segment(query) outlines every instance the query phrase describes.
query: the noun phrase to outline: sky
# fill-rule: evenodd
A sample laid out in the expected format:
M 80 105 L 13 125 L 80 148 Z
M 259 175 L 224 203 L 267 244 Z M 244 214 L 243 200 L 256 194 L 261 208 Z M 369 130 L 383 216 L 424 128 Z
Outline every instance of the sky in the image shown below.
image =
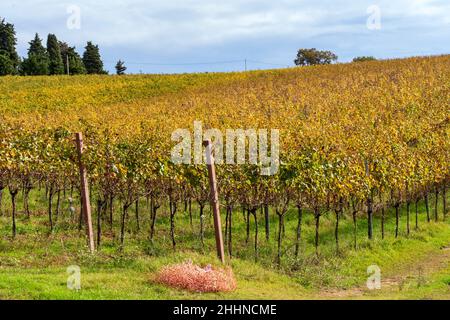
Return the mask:
M 15 25 L 18 41 L 18 51 L 21 56 L 26 56 L 28 43 L 37 31 L 42 38 L 53 32 L 58 38 L 76 47 L 81 55 L 88 40 L 98 44 L 107 70 L 114 73 L 114 64 L 120 59 L 124 61 L 129 73 L 165 73 L 243 71 L 247 62 L 247 70 L 292 67 L 298 48 L 314 48 L 333 51 L 339 56 L 339 62 L 349 62 L 356 56 L 374 56 L 381 59 L 423 55 L 450 54 L 450 0 L 363 0 L 358 1 L 336 0 L 230 0 L 224 1 L 208 0 L 126 0 L 70 0 L 0 0 L 0 16 Z

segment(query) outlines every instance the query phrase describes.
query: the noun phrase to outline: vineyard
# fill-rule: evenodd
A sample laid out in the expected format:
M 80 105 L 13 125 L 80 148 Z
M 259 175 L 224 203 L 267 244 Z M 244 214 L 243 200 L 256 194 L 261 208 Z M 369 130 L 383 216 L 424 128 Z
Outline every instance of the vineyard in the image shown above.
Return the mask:
M 2 238 L 0 253 L 42 236 L 48 237 L 49 244 L 73 237 L 72 245 L 81 250 L 85 245 L 80 199 L 80 182 L 74 136 L 75 132 L 83 132 L 85 146 L 83 158 L 88 174 L 96 243 L 98 255 L 140 251 L 152 256 L 165 256 L 167 251 L 198 254 L 214 251 L 211 211 L 209 207 L 209 183 L 206 165 L 177 165 L 171 162 L 172 132 L 180 128 L 193 132 L 194 121 L 201 121 L 205 129 L 280 129 L 280 167 L 276 176 L 259 175 L 260 165 L 216 165 L 226 253 L 229 260 L 242 259 L 289 273 L 300 272 L 330 257 L 341 259 L 374 242 L 417 241 L 415 234 L 439 232 L 447 235 L 442 245 L 448 245 L 448 196 L 450 152 L 450 56 L 441 56 L 239 73 L 209 74 L 106 76 L 0 77 L 0 215 Z M 12 262 L 5 258 L 0 270 Z

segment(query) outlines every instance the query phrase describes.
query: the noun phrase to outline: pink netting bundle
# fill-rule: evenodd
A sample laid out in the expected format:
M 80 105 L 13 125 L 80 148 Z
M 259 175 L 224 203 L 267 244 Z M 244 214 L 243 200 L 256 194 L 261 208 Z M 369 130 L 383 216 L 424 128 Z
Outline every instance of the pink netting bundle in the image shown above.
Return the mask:
M 236 282 L 231 268 L 224 269 L 218 268 L 214 268 L 209 265 L 204 268 L 197 266 L 190 261 L 180 264 L 163 267 L 156 277 L 156 282 L 180 289 L 185 289 L 194 292 L 227 292 L 235 290 L 236 286 Z

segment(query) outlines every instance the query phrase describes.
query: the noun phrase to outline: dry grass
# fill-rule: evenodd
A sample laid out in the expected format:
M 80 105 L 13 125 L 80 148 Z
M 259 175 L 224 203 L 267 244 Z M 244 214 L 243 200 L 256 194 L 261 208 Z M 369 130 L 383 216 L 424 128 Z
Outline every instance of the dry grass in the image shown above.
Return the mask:
M 204 293 L 209 292 L 228 292 L 236 290 L 236 281 L 231 268 L 216 268 L 209 265 L 203 268 L 194 264 L 190 261 L 179 264 L 163 267 L 156 277 L 156 282 L 161 284 L 180 289 L 184 289 L 193 292 L 200 292 Z

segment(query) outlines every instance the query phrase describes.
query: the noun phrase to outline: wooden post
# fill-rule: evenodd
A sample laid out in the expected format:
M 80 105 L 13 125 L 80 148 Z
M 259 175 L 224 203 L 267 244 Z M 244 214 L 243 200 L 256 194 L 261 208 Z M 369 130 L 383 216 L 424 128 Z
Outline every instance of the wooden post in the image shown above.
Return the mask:
M 66 59 L 67 71 L 67 75 L 70 75 L 70 71 L 69 58 L 68 53 L 67 51 Z
M 371 240 L 373 239 L 373 192 L 374 191 L 370 190 L 370 194 L 368 195 L 367 202 L 368 225 L 368 239 Z M 366 159 L 364 162 L 365 167 L 366 177 L 370 177 L 369 164 L 367 160 Z
M 95 246 L 93 232 L 90 201 L 89 192 L 86 169 L 82 162 L 83 144 L 82 133 L 76 133 L 76 142 L 79 164 L 81 184 L 82 209 L 82 213 L 84 217 L 86 225 L 86 231 L 89 243 L 89 249 L 92 254 L 95 250 Z
M 224 265 L 225 259 L 221 221 L 219 203 L 217 185 L 215 170 L 214 159 L 212 152 L 212 142 L 209 140 L 202 142 L 206 149 L 206 158 L 208 170 L 210 186 L 210 198 L 211 206 L 213 210 L 215 233 L 217 252 L 219 258 Z

